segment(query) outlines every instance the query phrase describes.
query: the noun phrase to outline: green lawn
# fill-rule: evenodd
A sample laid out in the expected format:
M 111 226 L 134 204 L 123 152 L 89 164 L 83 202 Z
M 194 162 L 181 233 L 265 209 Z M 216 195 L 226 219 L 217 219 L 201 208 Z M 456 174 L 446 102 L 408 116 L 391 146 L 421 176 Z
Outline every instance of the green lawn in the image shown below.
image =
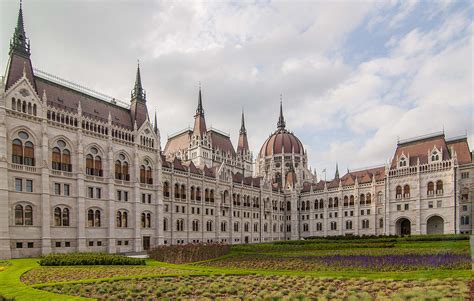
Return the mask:
M 443 297 L 453 300 L 463 300 L 468 291 L 468 283 L 474 276 L 470 266 L 452 264 L 436 268 L 423 266 L 410 270 L 399 269 L 386 271 L 379 271 L 338 266 L 339 270 L 330 268 L 321 269 L 319 261 L 334 256 L 359 256 L 379 259 L 392 256 L 457 256 L 463 258 L 470 254 L 469 240 L 447 240 L 435 236 L 431 241 L 424 237 L 420 240 L 386 238 L 377 239 L 343 240 L 318 239 L 311 241 L 282 242 L 267 244 L 233 246 L 230 254 L 213 260 L 180 265 L 147 260 L 145 266 L 86 266 L 40 267 L 37 259 L 17 259 L 0 262 L 0 291 L 0 295 L 7 299 L 24 300 L 86 300 L 90 298 L 115 298 L 119 299 L 156 298 L 207 298 L 211 297 L 261 299 L 266 296 L 278 299 L 318 298 L 325 299 L 352 297 L 358 299 L 429 300 L 437 300 Z

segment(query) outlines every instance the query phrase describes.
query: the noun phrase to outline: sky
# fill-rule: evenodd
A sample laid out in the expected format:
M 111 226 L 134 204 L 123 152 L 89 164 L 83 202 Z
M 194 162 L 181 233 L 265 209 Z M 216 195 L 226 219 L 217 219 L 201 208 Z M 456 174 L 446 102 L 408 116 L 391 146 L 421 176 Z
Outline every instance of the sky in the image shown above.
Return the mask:
M 163 149 L 169 135 L 193 125 L 200 82 L 207 125 L 229 133 L 236 147 L 241 113 L 244 109 L 250 148 L 256 158 L 262 144 L 276 128 L 281 94 L 287 128 L 301 140 L 308 154 L 309 165 L 323 178 L 322 170 L 326 168 L 328 180 L 334 175 L 336 161 L 341 172 L 384 164 L 393 156 L 398 140 L 443 131 L 448 138 L 467 134 L 471 150 L 474 146 L 473 47 L 473 2 L 464 1 L 190 1 L 97 1 L 23 0 L 23 6 L 26 32 L 31 42 L 32 61 L 34 67 L 122 100 L 129 103 L 138 60 L 152 121 L 156 110 Z M 9 40 L 13 34 L 18 12 L 19 1 L 0 0 L 0 66 L 5 71 L 8 58 Z

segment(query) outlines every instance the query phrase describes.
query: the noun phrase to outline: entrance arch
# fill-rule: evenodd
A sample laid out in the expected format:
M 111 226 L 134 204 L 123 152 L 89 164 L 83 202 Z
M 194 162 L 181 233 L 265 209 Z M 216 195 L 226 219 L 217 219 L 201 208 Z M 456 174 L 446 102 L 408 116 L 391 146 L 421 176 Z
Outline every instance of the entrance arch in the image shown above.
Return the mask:
M 437 215 L 430 217 L 427 221 L 427 234 L 444 234 L 444 219 L 441 217 Z
M 406 218 L 402 218 L 397 221 L 396 226 L 397 234 L 398 236 L 402 236 L 411 235 L 411 221 Z

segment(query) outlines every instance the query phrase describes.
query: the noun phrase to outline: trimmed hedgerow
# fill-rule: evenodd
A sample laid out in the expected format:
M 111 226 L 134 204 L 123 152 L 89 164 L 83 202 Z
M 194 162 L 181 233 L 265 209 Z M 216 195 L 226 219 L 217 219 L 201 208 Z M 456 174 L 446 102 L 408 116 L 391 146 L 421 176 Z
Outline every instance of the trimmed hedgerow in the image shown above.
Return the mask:
M 114 254 L 100 253 L 95 253 L 92 252 L 88 253 L 78 253 L 56 254 L 50 254 L 45 256 L 40 259 L 39 264 L 42 266 L 62 266 L 85 265 L 145 265 L 145 260 L 143 259 L 126 257 L 121 255 Z
M 150 258 L 164 262 L 179 264 L 207 260 L 215 258 L 228 254 L 230 251 L 230 246 L 222 243 L 201 243 L 197 244 L 176 245 L 164 246 L 159 246 L 149 251 Z

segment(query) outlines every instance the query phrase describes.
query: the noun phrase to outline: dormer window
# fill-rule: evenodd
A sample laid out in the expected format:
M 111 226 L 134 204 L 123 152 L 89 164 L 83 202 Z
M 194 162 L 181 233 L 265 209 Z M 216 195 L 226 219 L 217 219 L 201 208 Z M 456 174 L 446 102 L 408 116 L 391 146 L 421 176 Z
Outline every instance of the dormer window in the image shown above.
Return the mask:
M 407 165 L 407 159 L 404 157 L 402 157 L 399 162 L 399 167 L 406 167 Z
M 439 161 L 439 153 L 435 150 L 434 152 L 433 150 L 431 157 L 431 161 Z

